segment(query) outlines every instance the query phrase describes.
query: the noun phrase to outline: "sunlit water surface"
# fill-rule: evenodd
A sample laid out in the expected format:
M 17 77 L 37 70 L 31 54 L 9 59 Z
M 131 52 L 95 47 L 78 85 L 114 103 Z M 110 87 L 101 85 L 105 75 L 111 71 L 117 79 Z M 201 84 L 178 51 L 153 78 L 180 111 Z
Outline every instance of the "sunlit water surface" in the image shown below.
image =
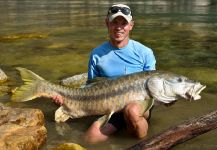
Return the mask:
M 82 0 L 78 1 L 70 0 L 0 0 L 0 66 L 10 77 L 13 82 L 12 87 L 20 83 L 20 77 L 15 68 L 16 66 L 25 67 L 37 73 L 46 79 L 56 83 L 61 79 L 80 73 L 86 72 L 89 54 L 92 49 L 103 42 L 107 40 L 107 31 L 104 21 L 107 9 L 113 1 L 89 0 Z M 217 109 L 217 58 L 217 5 L 215 0 L 184 0 L 180 1 L 176 0 L 171 1 L 167 0 L 149 0 L 143 1 L 136 0 L 132 1 L 120 1 L 128 4 L 132 7 L 135 23 L 135 27 L 130 37 L 140 42 L 153 49 L 157 60 L 157 69 L 178 73 L 199 81 L 208 86 L 202 93 L 202 99 L 196 102 L 192 102 L 181 100 L 171 107 L 159 106 L 154 108 L 149 130 L 148 137 L 160 132 L 183 121 L 192 117 L 199 116 Z M 106 142 L 92 146 L 85 143 L 82 139 L 82 135 L 88 127 L 97 117 L 90 117 L 73 120 L 60 124 L 54 123 L 54 111 L 59 107 L 47 99 L 42 98 L 29 102 L 16 104 L 8 101 L 10 97 L 7 95 L 0 98 L 0 101 L 11 106 L 39 108 L 44 112 L 48 134 L 47 142 L 41 149 L 51 149 L 62 143 L 71 142 L 77 143 L 89 149 L 116 149 L 124 149 L 140 141 L 122 131 L 113 136 Z M 178 150 L 213 149 L 217 149 L 216 139 L 217 135 L 217 131 L 215 130 L 172 148 Z

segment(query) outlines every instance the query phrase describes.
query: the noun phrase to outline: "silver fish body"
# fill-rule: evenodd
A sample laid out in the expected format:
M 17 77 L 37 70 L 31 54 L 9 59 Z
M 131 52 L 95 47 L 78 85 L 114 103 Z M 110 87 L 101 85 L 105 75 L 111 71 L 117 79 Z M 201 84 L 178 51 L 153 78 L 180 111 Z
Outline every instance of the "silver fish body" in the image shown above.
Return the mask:
M 15 101 L 25 101 L 34 99 L 34 98 L 43 96 L 46 97 L 61 96 L 64 100 L 63 105 L 56 111 L 55 116 L 55 120 L 58 122 L 63 122 L 70 118 L 79 118 L 84 116 L 95 115 L 107 115 L 106 119 L 103 122 L 107 121 L 113 113 L 121 110 L 129 103 L 134 101 L 139 103 L 144 106 L 144 112 L 148 110 L 152 107 L 154 100 L 164 103 L 170 103 L 176 100 L 181 97 L 186 99 L 190 99 L 195 100 L 200 98 L 199 93 L 206 87 L 199 83 L 188 79 L 182 76 L 169 73 L 156 71 L 146 72 L 142 72 L 124 76 L 113 79 L 107 79 L 93 84 L 84 88 L 74 89 L 69 88 L 64 86 L 56 85 L 49 82 L 40 77 L 31 71 L 23 68 L 18 68 L 24 81 L 24 85 L 19 88 L 13 93 L 12 100 Z

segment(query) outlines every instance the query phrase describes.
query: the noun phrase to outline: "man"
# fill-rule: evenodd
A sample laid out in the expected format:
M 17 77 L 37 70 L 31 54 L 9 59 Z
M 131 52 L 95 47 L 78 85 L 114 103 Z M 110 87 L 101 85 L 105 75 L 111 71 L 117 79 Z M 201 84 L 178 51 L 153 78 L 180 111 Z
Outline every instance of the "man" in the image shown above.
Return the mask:
M 148 48 L 140 43 L 129 38 L 130 32 L 133 28 L 134 22 L 132 19 L 132 13 L 130 7 L 126 5 L 120 4 L 116 4 L 109 8 L 107 16 L 105 21 L 108 29 L 109 41 L 104 43 L 93 50 L 90 57 L 88 68 L 88 78 L 89 80 L 93 79 L 97 77 L 115 77 L 137 72 L 148 70 L 155 70 L 155 64 L 156 62 L 152 50 Z M 107 124 L 100 128 L 100 123 L 97 119 L 91 126 L 87 131 L 85 135 L 85 140 L 92 143 L 101 142 L 107 140 L 109 136 L 124 127 L 125 127 L 129 133 L 134 135 L 139 138 L 145 137 L 147 133 L 148 127 L 147 119 L 149 115 L 149 112 L 146 112 L 142 117 L 139 111 L 143 108 L 140 105 L 134 102 L 127 105 L 122 112 L 115 113 L 111 118 Z

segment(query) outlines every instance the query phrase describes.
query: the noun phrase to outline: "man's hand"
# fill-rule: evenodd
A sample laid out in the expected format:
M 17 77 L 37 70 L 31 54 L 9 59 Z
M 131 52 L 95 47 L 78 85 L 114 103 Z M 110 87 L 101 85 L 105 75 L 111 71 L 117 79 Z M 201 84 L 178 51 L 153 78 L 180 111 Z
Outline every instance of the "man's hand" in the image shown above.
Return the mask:
M 52 101 L 60 105 L 62 105 L 64 101 L 63 97 L 59 95 L 56 95 L 52 97 Z

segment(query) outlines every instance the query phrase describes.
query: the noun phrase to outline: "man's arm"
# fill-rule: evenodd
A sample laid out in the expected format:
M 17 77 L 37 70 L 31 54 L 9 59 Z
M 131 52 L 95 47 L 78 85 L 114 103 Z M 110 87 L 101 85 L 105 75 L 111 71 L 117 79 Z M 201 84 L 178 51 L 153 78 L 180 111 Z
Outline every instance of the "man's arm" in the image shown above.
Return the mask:
M 88 68 L 88 80 L 90 80 L 94 78 L 99 76 L 99 72 L 96 65 L 96 61 L 93 55 L 94 54 L 91 54 L 89 59 Z
M 143 70 L 145 71 L 148 70 L 156 70 L 156 60 L 152 50 L 150 49 L 146 54 L 145 58 L 145 62 Z

